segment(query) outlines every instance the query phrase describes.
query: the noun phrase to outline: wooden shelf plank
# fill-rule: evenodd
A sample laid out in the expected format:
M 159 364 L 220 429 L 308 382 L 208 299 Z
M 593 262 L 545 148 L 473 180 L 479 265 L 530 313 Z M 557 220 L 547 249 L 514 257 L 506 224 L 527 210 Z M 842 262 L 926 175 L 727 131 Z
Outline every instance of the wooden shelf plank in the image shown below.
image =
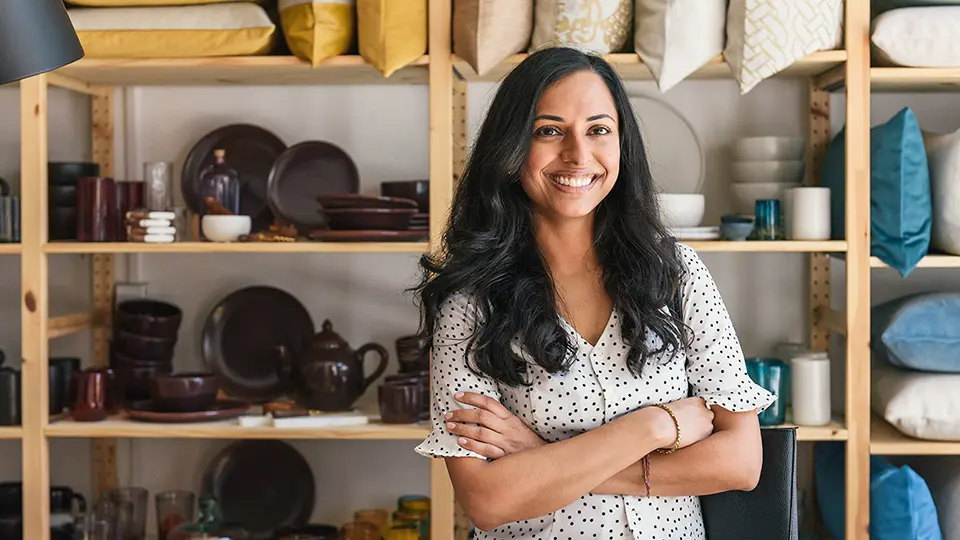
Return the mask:
M 145 438 L 184 439 L 355 439 L 378 440 L 421 440 L 430 434 L 430 426 L 418 424 L 385 424 L 372 420 L 365 425 L 330 428 L 300 428 L 240 427 L 235 420 L 213 422 L 172 424 L 141 422 L 126 419 L 122 416 L 116 416 L 100 422 L 78 422 L 68 419 L 48 424 L 44 432 L 48 437 L 79 438 Z
M 871 439 L 870 448 L 871 454 L 878 455 L 960 455 L 960 442 L 924 440 L 912 438 L 899 432 L 896 428 L 879 416 L 873 415 L 871 419 Z
M 891 67 L 876 67 L 870 69 L 871 77 L 871 91 L 878 92 L 955 92 L 960 90 L 960 68 L 913 68 Z
M 20 244 L 15 244 L 5 243 L 0 245 L 0 254 L 20 254 L 22 250 Z
M 960 256 L 936 254 L 925 256 L 916 267 L 925 268 L 960 268 Z M 870 263 L 871 267 L 878 268 L 891 268 L 886 264 L 876 257 L 871 257 Z
M 848 244 L 844 241 L 830 241 L 680 241 L 700 252 L 733 252 L 766 253 L 817 252 L 845 252 Z
M 238 57 L 137 59 L 133 58 L 85 58 L 59 69 L 55 73 L 86 84 L 113 86 L 167 85 L 176 86 L 211 85 L 280 85 L 351 84 L 427 84 L 429 56 L 423 56 L 386 78 L 359 55 L 346 55 L 328 59 L 315 68 L 294 56 L 256 56 Z
M 815 53 L 804 59 L 797 62 L 776 76 L 781 77 L 806 77 L 821 74 L 845 62 L 847 57 L 846 50 L 833 50 Z M 453 60 L 454 67 L 461 77 L 470 82 L 484 81 L 489 82 L 499 81 L 526 57 L 526 54 L 515 54 L 482 76 L 477 74 L 464 59 L 454 55 Z M 636 53 L 621 53 L 605 55 L 605 59 L 613 65 L 622 78 L 630 80 L 650 80 L 652 75 Z M 720 55 L 690 76 L 691 79 L 732 79 L 729 67 Z
M 798 441 L 803 442 L 830 441 L 840 441 L 848 439 L 848 432 L 846 428 L 839 419 L 834 419 L 831 423 L 825 426 L 797 426 L 794 424 L 786 424 L 779 427 L 796 427 Z
M 22 438 L 22 428 L 19 426 L 4 426 L 0 428 L 0 439 L 10 440 Z
M 425 242 L 391 242 L 373 243 L 319 242 L 304 241 L 289 243 L 257 242 L 218 243 L 210 242 L 177 242 L 165 244 L 151 244 L 131 242 L 102 243 L 92 242 L 49 242 L 44 247 L 44 251 L 49 254 L 142 253 L 423 253 L 429 249 L 429 244 Z

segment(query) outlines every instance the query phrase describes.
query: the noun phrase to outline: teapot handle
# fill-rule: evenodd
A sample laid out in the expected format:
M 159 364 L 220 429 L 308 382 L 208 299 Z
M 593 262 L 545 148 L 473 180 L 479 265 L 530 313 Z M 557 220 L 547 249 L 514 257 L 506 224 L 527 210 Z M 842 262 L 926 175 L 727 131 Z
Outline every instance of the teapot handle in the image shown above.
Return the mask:
M 386 349 L 382 346 L 376 343 L 369 343 L 360 347 L 355 354 L 362 366 L 364 362 L 366 353 L 370 351 L 376 351 L 380 356 L 380 361 L 378 366 L 372 375 L 364 379 L 363 389 L 364 391 L 378 378 L 383 374 L 387 367 L 389 355 Z

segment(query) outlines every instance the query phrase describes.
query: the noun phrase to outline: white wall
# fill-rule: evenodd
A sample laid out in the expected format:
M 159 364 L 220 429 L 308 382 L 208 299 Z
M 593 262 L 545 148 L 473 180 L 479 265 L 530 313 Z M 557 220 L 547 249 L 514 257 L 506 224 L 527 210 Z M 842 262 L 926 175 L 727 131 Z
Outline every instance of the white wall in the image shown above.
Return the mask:
M 174 160 L 178 176 L 188 150 L 203 134 L 226 123 L 253 122 L 273 131 L 289 144 L 308 139 L 325 139 L 341 146 L 357 161 L 364 193 L 376 194 L 379 181 L 428 177 L 427 92 L 425 87 L 246 88 L 133 88 L 119 96 L 117 134 L 127 138 L 117 149 L 117 178 L 137 179 L 146 160 Z M 177 368 L 201 368 L 199 329 L 212 306 L 231 290 L 251 284 L 269 284 L 286 289 L 305 303 L 317 325 L 326 317 L 354 347 L 373 340 L 392 350 L 392 340 L 417 328 L 414 307 L 399 291 L 412 283 L 417 261 L 415 255 L 173 255 L 137 255 L 131 262 L 118 257 L 118 281 L 126 277 L 129 262 L 133 278 L 149 281 L 150 295 L 179 303 L 186 312 L 176 358 Z M 806 82 L 773 80 L 741 98 L 731 81 L 685 82 L 663 97 L 686 114 L 699 133 L 707 158 L 707 223 L 731 209 L 726 187 L 729 181 L 725 145 L 738 136 L 773 134 L 806 134 Z M 703 254 L 726 301 L 747 355 L 766 355 L 778 341 L 805 339 L 808 307 L 806 256 L 793 254 Z M 343 522 L 357 507 L 391 505 L 399 494 L 428 492 L 428 463 L 411 451 L 414 442 L 294 442 L 308 458 L 318 483 L 314 521 Z M 210 457 L 228 441 L 141 440 L 121 443 L 121 482 L 146 486 L 153 492 L 171 488 L 193 488 Z M 56 91 L 51 100 L 51 159 L 77 159 L 89 157 L 89 116 L 84 100 Z M 904 102 L 913 106 L 925 128 L 948 130 L 960 126 L 960 113 L 947 96 L 874 96 L 874 122 L 888 118 Z M 88 261 L 82 256 L 59 256 L 51 259 L 54 314 L 74 310 L 89 299 Z M 15 358 L 19 340 L 18 265 L 16 258 L 0 257 L 0 306 L 8 306 L 0 323 L 0 347 Z M 69 484 L 90 493 L 88 444 L 81 441 L 53 441 L 51 480 L 55 484 Z M 17 95 L 12 90 L 0 94 L 0 147 L 0 177 L 15 178 L 18 158 Z M 889 270 L 875 270 L 876 298 L 932 287 L 952 287 L 947 271 L 921 270 L 905 281 Z M 496 86 L 476 83 L 469 90 L 469 125 L 474 132 Z M 0 444 L 0 480 L 19 476 L 16 444 Z M 88 356 L 89 341 L 83 338 L 53 342 L 51 353 Z M 838 263 L 831 274 L 834 294 L 843 295 L 843 265 Z M 843 124 L 843 98 L 833 97 L 833 130 Z M 368 392 L 359 402 L 360 408 L 375 410 L 375 392 Z M 842 377 L 835 379 L 837 409 L 842 407 Z M 631 88 L 657 93 L 651 83 L 631 83 Z M 836 357 L 836 373 L 842 375 L 843 358 Z

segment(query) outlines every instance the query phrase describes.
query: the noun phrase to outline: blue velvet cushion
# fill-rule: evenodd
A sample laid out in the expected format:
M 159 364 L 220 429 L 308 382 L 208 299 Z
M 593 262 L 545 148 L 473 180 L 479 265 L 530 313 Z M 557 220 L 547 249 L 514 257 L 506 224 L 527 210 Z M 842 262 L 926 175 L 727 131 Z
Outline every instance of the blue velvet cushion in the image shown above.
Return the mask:
M 905 277 L 927 253 L 929 247 L 932 216 L 929 173 L 927 157 L 920 127 L 910 108 L 904 108 L 887 122 L 871 129 L 871 253 Z M 822 186 L 831 187 L 831 234 L 834 239 L 843 239 L 845 230 L 845 128 L 831 141 L 826 154 L 821 181 Z
M 872 540 L 943 540 L 934 501 L 925 480 L 907 465 L 896 467 L 882 457 L 870 456 L 870 520 L 869 535 Z M 845 512 L 845 444 L 840 441 L 815 444 L 815 475 L 818 507 L 826 530 L 834 540 L 843 540 L 845 536 L 844 518 Z
M 914 370 L 947 373 L 960 373 L 960 293 L 949 292 L 911 294 L 874 306 L 871 315 L 871 348 L 877 358 L 899 367 Z

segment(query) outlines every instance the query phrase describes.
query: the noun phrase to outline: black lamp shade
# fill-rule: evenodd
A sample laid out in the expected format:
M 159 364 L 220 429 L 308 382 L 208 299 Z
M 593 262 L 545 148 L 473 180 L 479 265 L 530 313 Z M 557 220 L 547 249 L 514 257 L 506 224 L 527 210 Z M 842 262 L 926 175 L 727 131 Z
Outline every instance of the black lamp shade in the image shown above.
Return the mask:
M 62 0 L 0 0 L 0 84 L 5 84 L 53 70 L 73 62 L 83 57 L 84 53 L 77 35 L 64 6 Z

